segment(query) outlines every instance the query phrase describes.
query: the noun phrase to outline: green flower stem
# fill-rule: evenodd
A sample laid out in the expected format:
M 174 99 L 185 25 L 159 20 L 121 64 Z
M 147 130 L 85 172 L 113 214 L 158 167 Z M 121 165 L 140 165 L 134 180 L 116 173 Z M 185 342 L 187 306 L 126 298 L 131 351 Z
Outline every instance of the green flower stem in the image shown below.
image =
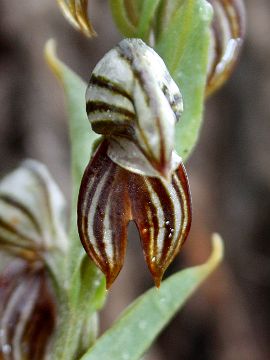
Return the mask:
M 136 37 L 140 38 L 146 42 L 149 43 L 149 37 L 154 17 L 156 13 L 157 9 L 160 4 L 161 0 L 148 0 L 143 3 L 140 15 L 140 19 L 138 27 L 136 31 Z
M 127 37 L 135 37 L 136 29 L 134 25 L 131 22 L 128 16 L 125 5 L 125 0 L 110 0 L 110 5 L 112 14 L 115 21 L 120 31 Z
M 211 5 L 206 0 L 186 0 L 172 16 L 168 24 L 158 38 L 155 49 L 164 60 L 171 74 L 178 85 L 183 96 L 184 106 L 184 112 L 176 128 L 175 147 L 179 155 L 185 160 L 189 157 L 193 149 L 197 142 L 203 118 L 203 110 L 207 70 L 210 35 L 209 29 L 213 14 Z
M 59 322 L 55 336 L 51 354 L 53 359 L 62 360 L 73 359 L 84 350 L 80 347 L 82 344 L 82 336 L 88 348 L 93 340 L 93 335 L 97 333 L 96 328 L 92 322 L 93 314 L 103 306 L 106 294 L 105 287 L 105 279 L 93 262 L 89 261 L 88 257 L 84 254 L 78 266 L 68 284 L 68 290 L 63 292 L 59 300 Z

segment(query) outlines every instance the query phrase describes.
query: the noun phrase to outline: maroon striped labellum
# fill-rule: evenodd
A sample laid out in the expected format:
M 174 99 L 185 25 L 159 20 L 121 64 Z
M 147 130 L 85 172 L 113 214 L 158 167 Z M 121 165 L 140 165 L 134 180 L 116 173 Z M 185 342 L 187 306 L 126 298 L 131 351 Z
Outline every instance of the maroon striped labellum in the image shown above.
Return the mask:
M 175 126 L 183 110 L 182 97 L 178 88 L 170 76 L 161 58 L 140 40 L 128 39 L 119 43 L 116 48 L 107 53 L 94 69 L 86 95 L 86 106 L 89 119 L 94 131 L 103 135 L 98 147 L 85 170 L 80 189 L 78 204 L 78 227 L 81 240 L 87 253 L 106 276 L 108 289 L 119 273 L 123 265 L 127 241 L 127 226 L 130 220 L 134 220 L 139 231 L 145 260 L 158 288 L 164 272 L 178 253 L 188 234 L 191 222 L 191 200 L 187 176 L 181 159 L 174 151 L 174 136 Z

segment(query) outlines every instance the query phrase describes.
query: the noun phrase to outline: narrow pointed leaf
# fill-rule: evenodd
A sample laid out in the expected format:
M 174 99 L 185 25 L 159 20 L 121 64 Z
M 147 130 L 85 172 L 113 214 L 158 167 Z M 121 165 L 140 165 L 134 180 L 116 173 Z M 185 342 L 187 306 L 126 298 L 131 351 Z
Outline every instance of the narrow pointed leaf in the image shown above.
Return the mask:
M 80 360 L 94 360 L 98 359 L 107 360 L 120 360 L 124 359 L 135 360 L 139 360 L 144 353 L 150 346 L 160 332 L 175 314 L 181 308 L 196 289 L 215 268 L 221 261 L 223 254 L 223 246 L 221 238 L 216 234 L 213 238 L 213 250 L 209 259 L 205 264 L 180 271 L 163 282 L 159 290 L 153 288 L 148 291 L 127 308 L 110 330 L 109 329 Z
M 87 86 L 85 82 L 62 62 L 57 58 L 55 50 L 55 44 L 53 40 L 49 40 L 46 45 L 45 51 L 45 55 L 48 63 L 54 73 L 63 85 L 66 97 L 69 117 L 69 127 L 71 146 L 71 157 L 73 192 L 71 210 L 72 208 L 71 233 L 74 238 L 77 234 L 77 228 L 76 221 L 77 215 L 76 211 L 80 182 L 85 168 L 88 163 L 93 144 L 100 137 L 92 131 L 87 118 L 85 107 L 85 92 Z M 77 246 L 80 246 L 79 241 Z
M 158 7 L 161 2 L 161 0 L 149 0 L 143 2 L 140 12 L 138 28 L 136 30 L 136 37 L 143 39 L 144 41 L 148 41 L 151 28 L 152 27 L 155 14 Z
M 175 148 L 179 155 L 185 159 L 188 157 L 196 143 L 201 125 L 202 121 L 203 103 L 204 99 L 208 59 L 209 37 L 209 28 L 212 15 L 212 9 L 210 4 L 205 0 L 190 0 L 184 2 L 173 14 L 167 27 L 163 29 L 157 41 L 155 48 L 166 64 L 171 74 L 183 95 L 184 109 L 183 115 L 176 127 Z
M 110 0 L 110 5 L 112 14 L 114 18 L 114 20 L 118 28 L 124 36 L 129 37 L 134 37 L 135 35 L 136 28 L 131 19 L 129 16 L 128 10 L 125 5 L 125 0 Z
M 72 165 L 73 183 L 75 187 L 74 192 L 78 192 L 80 181 L 85 168 L 88 162 L 91 152 L 92 146 L 99 136 L 96 133 L 92 132 L 87 117 L 85 106 L 85 92 L 88 85 L 76 74 L 61 61 L 57 57 L 56 52 L 56 46 L 54 40 L 49 40 L 46 45 L 45 51 L 45 55 L 49 65 L 54 73 L 63 85 L 66 97 L 69 117 L 69 126 L 72 156 Z

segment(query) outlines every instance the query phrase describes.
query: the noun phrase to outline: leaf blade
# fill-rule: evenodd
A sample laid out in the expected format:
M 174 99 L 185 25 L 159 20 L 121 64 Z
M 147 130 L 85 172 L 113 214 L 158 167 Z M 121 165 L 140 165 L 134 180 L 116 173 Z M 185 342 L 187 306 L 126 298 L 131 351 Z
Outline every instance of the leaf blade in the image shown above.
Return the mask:
M 88 121 L 85 106 L 85 93 L 87 85 L 84 81 L 61 61 L 57 57 L 55 49 L 56 46 L 54 40 L 50 39 L 45 46 L 45 56 L 48 63 L 53 72 L 60 81 L 63 86 L 67 100 L 67 104 L 69 117 L 69 123 L 71 143 L 72 171 L 75 187 L 78 188 L 81 180 L 82 175 L 87 164 L 88 163 L 92 145 L 100 136 L 92 131 Z
M 168 27 L 161 34 L 156 45 L 155 49 L 164 60 L 171 74 L 182 92 L 184 103 L 184 110 L 182 118 L 176 127 L 176 131 L 175 146 L 176 150 L 183 159 L 187 159 L 191 152 L 197 141 L 202 121 L 203 105 L 204 100 L 207 71 L 209 40 L 209 27 L 212 16 L 212 7 L 206 0 L 186 0 L 174 14 Z
M 87 85 L 84 81 L 61 61 L 57 58 L 55 49 L 56 47 L 55 41 L 51 39 L 47 43 L 45 47 L 45 57 L 50 67 L 63 86 L 67 102 L 70 140 L 71 146 L 71 160 L 72 182 L 73 186 L 72 193 L 72 205 L 70 237 L 74 240 L 73 245 L 78 248 L 78 251 L 83 252 L 78 236 L 77 227 L 77 201 L 81 179 L 90 157 L 92 148 L 94 144 L 100 136 L 91 130 L 91 128 L 87 118 L 85 107 L 85 93 Z
M 97 359 L 108 360 L 112 359 L 117 360 L 125 359 L 134 360 L 138 360 L 151 344 L 160 331 L 162 330 L 172 317 L 182 306 L 195 290 L 216 267 L 222 259 L 223 255 L 223 243 L 218 234 L 213 235 L 213 250 L 211 255 L 207 262 L 202 265 L 190 268 L 177 273 L 163 282 L 159 290 L 153 288 L 148 291 L 127 308 L 116 323 L 95 343 L 80 360 L 95 360 Z
M 134 25 L 129 17 L 125 4 L 125 0 L 110 0 L 110 4 L 112 15 L 117 26 L 119 30 L 124 36 L 129 37 L 134 37 L 136 29 Z

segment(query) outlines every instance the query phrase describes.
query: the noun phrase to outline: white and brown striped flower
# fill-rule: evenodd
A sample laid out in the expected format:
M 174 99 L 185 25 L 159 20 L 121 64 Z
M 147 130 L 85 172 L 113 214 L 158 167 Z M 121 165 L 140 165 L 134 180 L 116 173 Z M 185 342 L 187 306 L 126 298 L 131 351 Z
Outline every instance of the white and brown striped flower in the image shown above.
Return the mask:
M 49 359 L 49 348 L 51 337 L 55 329 L 56 315 L 56 298 L 50 284 L 52 278 L 58 285 L 63 275 L 61 269 L 68 245 L 68 240 L 65 228 L 65 202 L 61 192 L 44 165 L 34 160 L 28 160 L 23 162 L 21 166 L 3 178 L 0 183 L 0 299 L 0 359 L 7 360 L 36 360 Z
M 169 74 L 161 58 L 140 40 L 130 39 L 123 41 L 103 58 L 94 69 L 86 95 L 87 112 L 93 130 L 104 135 L 84 174 L 81 185 L 78 203 L 78 228 L 83 246 L 88 254 L 105 274 L 107 279 L 107 289 L 113 283 L 123 265 L 127 239 L 127 225 L 130 220 L 134 220 L 139 230 L 142 246 L 147 264 L 157 286 L 159 286 L 164 272 L 179 251 L 189 232 L 191 220 L 191 200 L 186 172 L 179 156 L 173 151 L 175 125 L 182 113 L 182 98 L 179 90 Z
M 213 7 L 214 15 L 211 31 L 211 39 L 209 53 L 208 74 L 206 92 L 206 96 L 210 95 L 223 85 L 223 84 L 230 76 L 237 62 L 242 46 L 245 33 L 245 8 L 243 0 L 208 0 Z

